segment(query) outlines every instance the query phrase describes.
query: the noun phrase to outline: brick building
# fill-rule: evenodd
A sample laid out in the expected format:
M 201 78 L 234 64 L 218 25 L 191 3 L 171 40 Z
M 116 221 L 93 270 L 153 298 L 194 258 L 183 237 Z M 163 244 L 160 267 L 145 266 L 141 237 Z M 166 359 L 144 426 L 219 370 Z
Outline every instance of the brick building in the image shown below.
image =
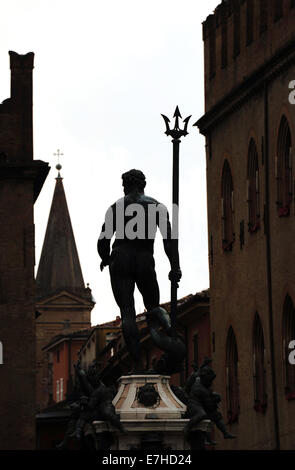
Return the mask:
M 212 353 L 217 376 L 215 388 L 224 396 L 223 411 L 232 430 L 239 438 L 231 442 L 219 440 L 218 449 L 295 449 L 295 367 L 288 363 L 288 343 L 295 338 L 295 244 L 295 179 L 294 175 L 295 107 L 289 100 L 289 83 L 295 79 L 295 2 L 291 0 L 229 0 L 222 2 L 203 24 L 205 67 L 205 114 L 197 123 L 201 133 L 206 137 L 209 257 L 210 271 L 210 304 Z
M 37 299 L 36 308 L 38 316 L 36 321 L 37 361 L 37 387 L 36 410 L 38 411 L 48 406 L 53 397 L 51 366 L 49 351 L 45 348 L 55 336 L 67 334 L 80 330 L 87 329 L 91 326 L 90 319 L 91 311 L 95 305 L 90 288 L 85 286 L 74 236 L 61 176 L 58 174 L 43 245 L 36 279 L 37 289 Z
M 0 377 L 0 414 L 1 418 L 0 435 L 0 449 L 8 450 L 23 449 L 33 449 L 35 445 L 35 331 L 34 226 L 33 207 L 49 171 L 48 163 L 33 160 L 32 105 L 32 76 L 34 53 L 22 55 L 10 51 L 11 83 L 11 96 L 0 105 L 0 266 L 0 338 L 1 344 Z
M 107 322 L 94 326 L 89 334 L 87 339 L 81 347 L 79 351 L 79 359 L 81 363 L 81 367 L 86 370 L 100 355 L 103 350 L 115 339 L 121 336 L 121 318 L 118 316 L 115 320 Z M 102 366 L 101 362 L 99 365 Z
M 49 363 L 50 367 L 49 372 L 50 376 L 49 380 L 52 387 L 52 401 L 55 403 L 59 403 L 66 399 L 66 396 L 72 392 L 75 380 L 75 371 L 74 367 L 78 360 L 78 355 L 81 349 L 91 332 L 92 328 L 79 331 L 65 333 L 56 336 L 42 349 L 49 353 Z

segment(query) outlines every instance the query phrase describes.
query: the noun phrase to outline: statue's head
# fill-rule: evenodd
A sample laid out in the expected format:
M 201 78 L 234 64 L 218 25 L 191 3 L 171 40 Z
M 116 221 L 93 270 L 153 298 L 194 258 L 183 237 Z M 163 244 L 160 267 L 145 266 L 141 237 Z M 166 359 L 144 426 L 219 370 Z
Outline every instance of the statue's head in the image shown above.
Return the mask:
M 210 387 L 216 377 L 216 374 L 212 368 L 208 366 L 207 366 L 200 368 L 199 374 L 200 380 L 202 384 L 206 387 Z
M 87 378 L 90 384 L 95 388 L 100 384 L 100 373 L 98 365 L 95 360 L 88 366 L 87 374 Z
M 123 184 L 124 190 L 125 195 L 126 195 L 133 191 L 137 191 L 143 193 L 146 185 L 146 180 L 145 176 L 140 170 L 132 169 L 122 175 Z

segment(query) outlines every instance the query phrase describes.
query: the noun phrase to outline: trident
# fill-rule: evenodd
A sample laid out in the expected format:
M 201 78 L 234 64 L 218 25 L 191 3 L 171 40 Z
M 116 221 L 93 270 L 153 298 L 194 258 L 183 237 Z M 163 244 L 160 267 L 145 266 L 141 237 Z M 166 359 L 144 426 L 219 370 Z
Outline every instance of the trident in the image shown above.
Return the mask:
M 170 278 L 171 284 L 171 307 L 170 311 L 171 321 L 171 328 L 174 335 L 176 334 L 177 299 L 177 294 L 178 284 L 177 275 L 179 267 L 178 256 L 178 219 L 179 197 L 179 146 L 181 141 L 180 138 L 184 137 L 188 134 L 187 130 L 189 119 L 190 121 L 191 116 L 188 117 L 183 121 L 185 125 L 183 131 L 179 126 L 179 119 L 182 118 L 178 106 L 177 106 L 174 113 L 175 123 L 174 129 L 170 129 L 170 121 L 168 117 L 162 114 L 161 113 L 166 125 L 166 130 L 165 134 L 172 137 L 173 149 L 173 173 L 172 196 L 173 207 L 172 220 L 172 233 L 177 236 L 173 236 L 171 241 L 172 245 L 171 262 L 171 274 Z

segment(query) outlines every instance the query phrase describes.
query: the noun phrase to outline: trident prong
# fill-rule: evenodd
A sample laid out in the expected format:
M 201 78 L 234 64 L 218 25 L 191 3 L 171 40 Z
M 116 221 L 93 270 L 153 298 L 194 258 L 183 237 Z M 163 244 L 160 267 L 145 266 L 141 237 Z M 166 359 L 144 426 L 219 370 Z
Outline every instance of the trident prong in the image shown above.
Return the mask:
M 174 129 L 170 129 L 170 121 L 168 117 L 162 114 L 161 114 L 164 120 L 166 125 L 166 129 L 165 133 L 167 136 L 171 136 L 174 140 L 178 140 L 182 137 L 186 136 L 188 134 L 187 130 L 188 126 L 188 123 L 191 117 L 192 116 L 190 116 L 183 120 L 185 126 L 183 130 L 179 128 L 179 119 L 182 119 L 182 117 L 178 107 L 177 105 L 173 116 L 175 119 L 175 124 Z
M 191 115 L 189 116 L 184 120 L 183 121 L 185 124 L 184 131 L 185 135 L 184 133 L 185 137 L 188 133 L 187 130 L 189 121 L 192 116 Z
M 170 121 L 168 117 L 162 114 L 161 114 L 165 122 L 166 128 L 166 132 L 165 132 L 168 136 L 170 133 L 170 127 L 169 125 Z

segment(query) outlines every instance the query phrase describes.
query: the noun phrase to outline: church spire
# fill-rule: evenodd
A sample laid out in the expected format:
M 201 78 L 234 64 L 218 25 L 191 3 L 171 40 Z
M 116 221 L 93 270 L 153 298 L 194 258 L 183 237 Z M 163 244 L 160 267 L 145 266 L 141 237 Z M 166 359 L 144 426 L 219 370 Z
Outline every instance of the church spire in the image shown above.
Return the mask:
M 64 290 L 83 297 L 89 298 L 89 289 L 85 288 L 82 272 L 68 208 L 63 183 L 63 179 L 60 175 L 61 166 L 59 163 L 56 167 L 58 171 L 58 175 L 56 179 L 56 184 L 49 216 L 36 279 L 37 289 L 37 297 L 42 298 L 58 292 Z

